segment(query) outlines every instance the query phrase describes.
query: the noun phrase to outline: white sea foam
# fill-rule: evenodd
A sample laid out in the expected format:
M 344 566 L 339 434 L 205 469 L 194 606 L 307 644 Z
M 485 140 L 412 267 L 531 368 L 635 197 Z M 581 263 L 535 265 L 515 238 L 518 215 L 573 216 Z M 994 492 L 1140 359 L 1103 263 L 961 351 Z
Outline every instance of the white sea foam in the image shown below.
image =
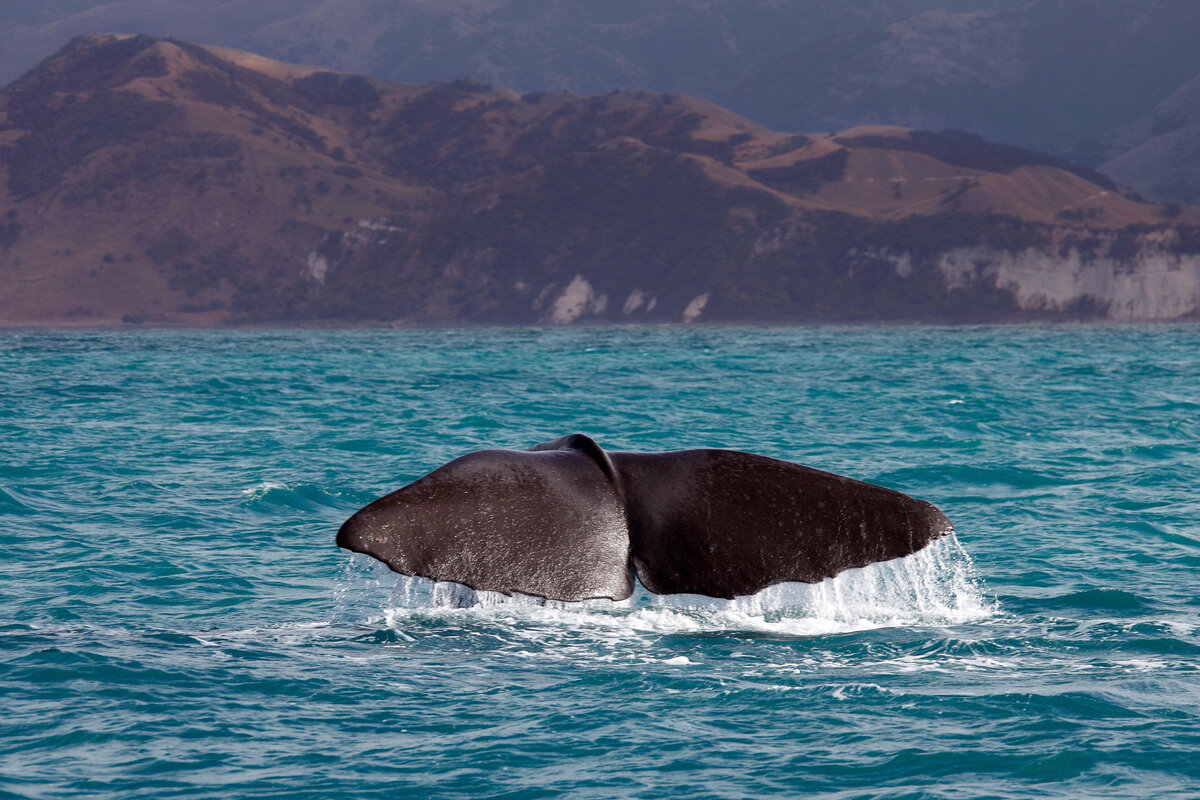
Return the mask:
M 618 602 L 599 600 L 570 603 L 472 590 L 463 586 L 395 575 L 365 556 L 351 557 L 337 592 L 335 617 L 360 616 L 358 620 L 402 630 L 418 625 L 497 625 L 517 629 L 546 628 L 623 635 L 709 633 L 728 632 L 791 636 L 828 635 L 876 628 L 953 625 L 982 620 L 996 613 L 996 603 L 988 597 L 968 555 L 953 534 L 908 557 L 848 571 L 818 584 L 787 583 L 773 586 L 755 595 L 724 600 L 695 595 L 653 595 L 639 586 L 631 598 Z
M 253 487 L 243 490 L 242 497 L 244 502 L 251 502 L 261 500 L 269 494 L 276 491 L 288 489 L 287 485 L 282 483 L 269 481 L 264 481 Z

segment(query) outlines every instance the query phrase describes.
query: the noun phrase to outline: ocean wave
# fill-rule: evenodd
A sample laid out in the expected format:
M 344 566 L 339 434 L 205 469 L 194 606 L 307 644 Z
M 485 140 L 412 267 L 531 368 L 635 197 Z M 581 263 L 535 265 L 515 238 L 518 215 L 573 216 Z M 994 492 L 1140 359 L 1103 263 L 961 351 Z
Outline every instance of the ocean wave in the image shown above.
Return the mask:
M 312 511 L 331 508 L 342 509 L 345 503 L 340 492 L 334 491 L 318 484 L 304 482 L 288 483 L 265 481 L 242 492 L 241 506 L 252 510 L 267 513 L 273 513 L 283 510 L 291 510 Z
M 1128 591 L 1112 588 L 1095 588 L 1075 592 L 1047 599 L 1044 604 L 1051 608 L 1073 608 L 1092 611 L 1115 611 L 1124 612 L 1137 611 L 1145 608 L 1150 604 L 1148 600 Z
M 6 490 L 4 486 L 0 486 L 0 514 L 23 515 L 34 513 L 33 507 L 20 499 L 20 497 L 15 491 Z

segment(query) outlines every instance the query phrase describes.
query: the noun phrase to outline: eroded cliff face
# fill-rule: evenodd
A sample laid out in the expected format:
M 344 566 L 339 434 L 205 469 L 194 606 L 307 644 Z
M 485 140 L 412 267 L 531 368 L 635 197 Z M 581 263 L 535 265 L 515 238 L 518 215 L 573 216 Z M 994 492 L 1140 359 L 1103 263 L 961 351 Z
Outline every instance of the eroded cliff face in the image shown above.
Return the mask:
M 1102 235 L 1084 248 L 1060 233 L 1058 247 L 1050 249 L 1028 248 L 1013 253 L 985 247 L 956 248 L 941 255 L 935 262 L 951 290 L 981 284 L 1011 293 L 1019 309 L 1033 312 L 1072 313 L 1116 321 L 1158 321 L 1200 316 L 1200 253 L 1182 251 L 1177 231 L 1157 231 L 1132 237 L 1132 241 L 1123 242 L 1115 235 Z

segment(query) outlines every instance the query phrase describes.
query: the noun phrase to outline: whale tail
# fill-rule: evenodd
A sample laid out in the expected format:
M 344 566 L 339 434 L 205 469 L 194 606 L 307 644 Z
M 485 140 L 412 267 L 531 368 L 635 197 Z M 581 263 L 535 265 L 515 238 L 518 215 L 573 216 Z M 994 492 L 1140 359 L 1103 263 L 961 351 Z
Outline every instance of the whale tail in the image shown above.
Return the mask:
M 817 582 L 847 569 L 908 555 L 953 530 L 948 518 L 932 505 L 892 490 L 783 461 L 736 451 L 705 449 L 663 453 L 608 453 L 587 436 L 575 434 L 522 451 L 492 450 L 468 454 L 365 507 L 340 526 L 337 546 L 374 556 L 397 572 L 508 594 L 515 592 L 558 600 L 625 599 L 632 593 L 634 574 L 650 592 L 691 593 L 727 598 L 751 594 L 782 581 Z

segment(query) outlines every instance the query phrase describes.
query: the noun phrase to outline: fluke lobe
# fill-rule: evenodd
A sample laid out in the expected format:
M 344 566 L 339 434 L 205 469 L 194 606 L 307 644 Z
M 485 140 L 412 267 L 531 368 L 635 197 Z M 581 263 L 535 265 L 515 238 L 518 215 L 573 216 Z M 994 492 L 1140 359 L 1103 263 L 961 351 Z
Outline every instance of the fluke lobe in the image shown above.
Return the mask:
M 337 546 L 372 556 L 399 573 L 464 584 L 474 589 L 571 601 L 595 598 L 626 599 L 633 592 L 635 575 L 648 590 L 661 594 L 690 593 L 726 598 L 751 594 L 783 581 L 819 582 L 844 570 L 908 555 L 954 530 L 946 516 L 932 505 L 895 491 L 791 463 L 738 451 L 700 449 L 661 453 L 607 452 L 589 438 L 577 433 L 521 451 L 487 450 L 465 455 L 361 509 L 339 528 Z

